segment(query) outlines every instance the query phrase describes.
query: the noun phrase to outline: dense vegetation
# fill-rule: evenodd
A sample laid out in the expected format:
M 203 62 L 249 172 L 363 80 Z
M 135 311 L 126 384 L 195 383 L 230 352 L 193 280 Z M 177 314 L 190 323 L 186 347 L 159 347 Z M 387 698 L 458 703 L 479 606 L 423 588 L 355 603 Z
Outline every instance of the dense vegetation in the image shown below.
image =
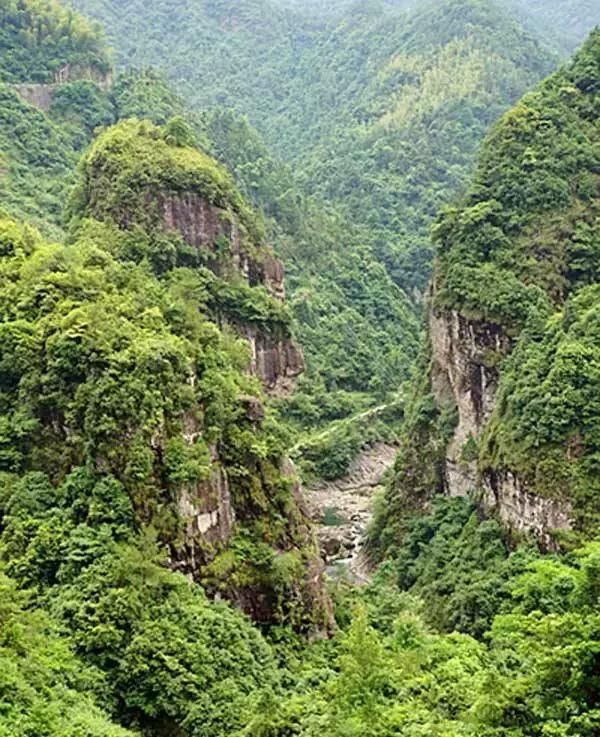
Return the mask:
M 320 10 L 296 2 L 295 13 L 273 2 L 154 3 L 148 9 L 135 2 L 105 3 L 83 0 L 74 4 L 106 23 L 121 67 L 157 65 L 173 82 L 189 107 L 210 112 L 208 139 L 250 197 L 273 218 L 271 238 L 288 265 L 291 302 L 309 367 L 297 399 L 287 416 L 302 430 L 379 405 L 400 388 L 416 355 L 420 303 L 427 284 L 431 258 L 429 230 L 435 211 L 466 185 L 479 141 L 492 121 L 533 84 L 551 70 L 556 58 L 504 11 L 489 2 L 458 0 L 428 4 L 386 3 L 333 3 Z M 242 113 L 259 133 L 257 137 L 239 117 Z
M 0 5 L 0 45 L 2 52 L 0 63 L 0 80 L 5 83 L 30 82 L 43 83 L 54 82 L 58 72 L 67 66 L 71 68 L 71 75 L 76 77 L 84 72 L 94 72 L 99 76 L 105 75 L 111 68 L 100 25 L 88 23 L 82 16 L 64 8 L 54 0 L 1 0 Z
M 528 95 L 494 127 L 484 145 L 472 185 L 460 203 L 441 213 L 434 232 L 438 245 L 434 309 L 455 310 L 470 320 L 482 320 L 513 341 L 514 349 L 508 358 L 500 353 L 483 358 L 490 365 L 500 365 L 500 388 L 495 411 L 481 438 L 473 439 L 472 456 L 483 474 L 507 469 L 516 472 L 533 494 L 568 504 L 579 531 L 597 528 L 599 511 L 595 465 L 598 451 L 599 418 L 595 398 L 598 361 L 596 323 L 600 255 L 598 235 L 599 169 L 600 34 L 596 30 L 574 60 Z M 427 359 L 423 358 L 424 379 L 415 396 L 411 422 L 386 511 L 375 535 L 386 547 L 398 523 L 400 507 L 411 502 L 418 504 L 440 485 L 440 467 L 452 427 L 452 408 L 437 407 L 430 396 Z
M 166 88 L 161 79 L 150 73 L 124 74 L 109 91 L 90 80 L 81 80 L 62 84 L 54 93 L 47 115 L 21 99 L 13 86 L 0 82 L 0 190 L 3 208 L 13 215 L 33 222 L 45 233 L 58 237 L 64 229 L 63 209 L 74 181 L 75 168 L 82 152 L 98 130 L 123 118 L 148 116 L 149 107 L 153 109 L 152 119 L 162 125 L 181 111 L 180 103 L 174 94 Z
M 367 221 L 377 201 L 352 200 L 365 182 L 342 186 L 352 150 L 402 207 L 414 198 L 417 253 L 431 210 L 460 187 L 485 122 L 545 68 L 548 56 L 487 3 L 452 3 L 393 26 L 400 2 L 385 4 L 391 14 L 382 25 L 378 8 L 338 2 L 325 14 L 342 22 L 329 37 L 301 36 L 311 52 L 333 46 L 341 80 L 359 79 L 340 48 L 368 55 L 401 27 L 406 48 L 371 89 L 369 66 L 362 68 L 375 107 L 357 107 L 368 143 L 362 149 L 351 125 L 331 150 L 332 176 L 326 181 L 321 134 L 307 129 L 319 154 L 296 173 L 273 157 L 246 118 L 220 109 L 192 116 L 158 73 L 129 71 L 109 91 L 86 78 L 59 87 L 46 114 L 24 103 L 7 83 L 0 90 L 0 737 L 557 737 L 595 737 L 600 730 L 600 543 L 581 540 L 563 555 L 541 555 L 535 544 L 508 544 L 503 528 L 465 499 L 438 499 L 411 520 L 399 514 L 398 478 L 407 476 L 427 500 L 436 486 L 436 464 L 455 417 L 436 408 L 423 383 L 405 412 L 402 385 L 417 354 L 418 319 L 403 286 L 423 286 L 427 257 L 411 273 L 376 248 L 379 220 Z M 597 525 L 597 233 L 600 36 L 595 33 L 579 56 L 504 117 L 487 141 L 472 185 L 460 203 L 442 214 L 435 229 L 439 250 L 437 306 L 496 321 L 518 344 L 503 366 L 499 407 L 486 437 L 468 452 L 488 464 L 510 464 L 533 474 L 545 494 L 548 477 L 563 479 L 585 530 Z M 283 458 L 293 443 L 307 473 L 333 478 L 345 472 L 357 449 L 377 438 L 395 439 L 403 422 L 403 443 L 391 496 L 381 499 L 377 542 L 388 556 L 371 584 L 360 589 L 342 582 L 334 590 L 337 629 L 334 634 L 302 502 Z M 249 349 L 237 332 L 246 325 L 287 340 L 294 323 L 286 306 L 235 269 L 229 240 L 220 237 L 205 254 L 165 221 L 159 204 L 164 193 L 200 198 L 240 235 L 241 252 L 258 263 L 269 255 L 266 232 L 289 262 L 292 310 L 312 365 L 300 393 L 275 409 L 287 420 L 283 428 L 248 369 Z M 47 2 L 10 4 L 12 16 L 31 25 L 32 66 L 22 65 L 28 79 L 49 80 L 63 61 L 85 65 L 79 52 L 106 58 L 100 35 L 79 18 Z M 233 530 L 229 540 L 191 535 L 185 513 L 191 499 L 211 494 L 225 476 Z M 394 166 L 428 140 L 440 167 L 461 169 L 429 175 L 430 150 L 409 177 L 408 190 L 369 164 L 378 136 L 383 147 L 390 130 Z M 241 50 L 257 32 L 254 2 L 235 18 Z M 221 31 L 231 22 L 230 3 L 195 4 L 195 11 L 210 9 Z M 272 41 L 293 16 L 274 11 L 264 33 Z M 491 76 L 478 42 L 490 37 L 498 79 Z M 437 32 L 461 30 L 461 18 L 470 22 L 468 37 L 443 43 Z M 376 206 L 390 236 L 399 227 L 384 220 L 392 201 Z M 394 95 L 385 81 L 397 72 L 403 80 Z M 14 37 L 0 41 L 13 65 Z M 401 232 L 393 257 L 407 253 Z M 428 138 L 433 119 L 446 128 Z M 319 32 L 312 19 L 302 33 Z
M 491 521 L 480 523 L 472 507 L 462 499 L 439 502 L 434 513 L 415 522 L 402 546 L 365 591 L 338 606 L 343 628 L 337 639 L 314 650 L 297 675 L 295 693 L 271 704 L 270 711 L 254 720 L 248 733 L 280 737 L 290 734 L 374 737 L 436 735 L 454 737 L 573 735 L 594 736 L 600 725 L 598 667 L 598 543 L 577 551 L 568 560 L 544 559 L 525 549 L 508 554 L 498 525 Z M 348 605 L 354 604 L 353 614 L 348 624 Z
M 510 4 L 519 12 L 527 25 L 533 29 L 541 29 L 548 38 L 557 46 L 571 52 L 576 48 L 580 46 L 587 33 L 600 21 L 597 4 L 594 0 L 553 0 L 549 2 L 545 0 L 510 0 Z
M 576 501 L 575 508 L 587 525 L 596 523 L 597 502 L 593 468 L 600 417 L 593 398 L 598 358 L 594 333 L 600 253 L 597 226 L 600 192 L 598 179 L 600 131 L 597 115 L 600 93 L 600 34 L 596 31 L 573 62 L 546 82 L 508 114 L 494 130 L 484 148 L 475 181 L 460 211 L 447 212 L 437 225 L 441 251 L 440 276 L 446 286 L 438 299 L 467 313 L 481 314 L 510 331 L 527 327 L 503 373 L 498 410 L 482 446 L 482 463 L 513 468 L 532 479 L 536 492 Z M 477 296 L 471 292 L 478 283 Z

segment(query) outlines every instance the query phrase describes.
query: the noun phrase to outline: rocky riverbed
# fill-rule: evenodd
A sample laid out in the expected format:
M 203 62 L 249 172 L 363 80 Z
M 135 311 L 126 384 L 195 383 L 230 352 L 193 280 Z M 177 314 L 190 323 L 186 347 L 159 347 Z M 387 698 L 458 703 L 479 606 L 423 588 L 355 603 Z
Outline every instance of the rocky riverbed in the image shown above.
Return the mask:
M 306 491 L 312 517 L 317 527 L 321 553 L 332 575 L 338 575 L 340 571 L 345 571 L 359 581 L 368 579 L 368 565 L 362 553 L 366 533 L 373 514 L 373 504 L 374 496 L 381 487 L 385 474 L 393 465 L 398 449 L 392 445 L 379 443 L 363 451 L 355 460 L 348 475 L 340 479 L 330 482 L 321 481 L 308 486 Z

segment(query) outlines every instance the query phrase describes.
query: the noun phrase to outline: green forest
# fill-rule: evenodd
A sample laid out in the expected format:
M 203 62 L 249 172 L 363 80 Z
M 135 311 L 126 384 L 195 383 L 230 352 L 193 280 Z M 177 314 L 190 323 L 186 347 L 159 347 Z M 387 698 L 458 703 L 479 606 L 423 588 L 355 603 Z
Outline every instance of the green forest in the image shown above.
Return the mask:
M 592 0 L 334 0 L 156 0 L 0 0 L 0 737 L 596 737 L 600 732 L 600 406 L 600 341 L 600 10 Z M 329 547 L 352 525 L 351 559 Z
M 422 303 L 429 277 L 432 254 L 429 232 L 436 211 L 466 185 L 478 144 L 488 126 L 519 96 L 553 69 L 561 55 L 521 27 L 505 10 L 490 3 L 452 0 L 427 6 L 406 18 L 401 4 L 352 3 L 347 14 L 322 23 L 311 15 L 266 3 L 153 3 L 150 13 L 134 2 L 109 8 L 89 1 L 76 6 L 104 21 L 120 67 L 157 67 L 172 83 L 186 105 L 212 117 L 209 134 L 215 143 L 214 153 L 234 172 L 243 191 L 273 220 L 271 237 L 287 266 L 290 301 L 309 366 L 293 408 L 295 423 L 304 431 L 394 399 L 388 394 L 408 378 L 417 350 Z M 169 28 L 169 35 L 154 33 L 156 28 Z

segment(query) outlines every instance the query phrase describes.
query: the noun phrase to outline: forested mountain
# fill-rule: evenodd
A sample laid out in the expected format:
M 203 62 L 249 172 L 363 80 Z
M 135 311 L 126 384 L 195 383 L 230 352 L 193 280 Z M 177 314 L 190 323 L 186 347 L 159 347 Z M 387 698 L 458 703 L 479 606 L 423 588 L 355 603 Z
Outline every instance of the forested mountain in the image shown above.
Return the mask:
M 54 82 L 65 67 L 71 67 L 79 76 L 86 70 L 92 70 L 98 75 L 106 74 L 110 69 L 108 50 L 99 25 L 90 23 L 83 17 L 63 8 L 56 3 L 32 2 L 19 2 L 15 0 L 4 0 L 0 6 L 0 40 L 3 52 L 0 62 L 0 74 L 3 81 L 14 82 Z
M 600 732 L 600 544 L 598 540 L 598 349 L 600 32 L 595 31 L 572 61 L 538 84 L 587 23 L 588 13 L 554 0 L 543 5 L 557 41 L 502 5 L 480 0 L 308 4 L 292 1 L 89 3 L 90 11 L 104 18 L 122 70 L 114 72 L 102 30 L 51 0 L 0 1 L 0 737 L 596 737 Z M 400 456 L 376 507 L 368 561 L 358 582 L 325 567 L 290 451 L 307 473 L 338 481 L 362 446 L 400 437 Z M 427 333 L 419 350 L 424 293 L 429 288 Z M 425 286 L 435 248 L 432 284 Z
M 378 534 L 384 546 L 401 526 L 401 510 L 420 505 L 436 490 L 458 495 L 479 491 L 486 506 L 494 508 L 515 532 L 534 532 L 547 546 L 597 530 L 600 513 L 595 468 L 599 417 L 596 408 L 598 355 L 595 331 L 598 289 L 599 128 L 597 115 L 600 98 L 600 33 L 596 31 L 573 61 L 527 96 L 494 127 L 484 145 L 474 180 L 462 201 L 441 213 L 434 231 L 438 247 L 431 308 L 429 352 L 422 382 L 413 400 L 412 418 Z
M 287 262 L 291 302 L 307 360 L 307 372 L 287 417 L 304 430 L 390 400 L 407 377 L 416 353 L 419 313 L 430 270 L 429 228 L 436 210 L 465 186 L 479 142 L 493 120 L 555 65 L 557 59 L 505 12 L 488 1 L 452 0 L 430 4 L 354 3 L 327 18 L 317 18 L 300 4 L 292 14 L 284 4 L 253 2 L 154 3 L 143 10 L 138 3 L 99 3 L 83 0 L 76 5 L 106 23 L 120 66 L 158 66 L 173 83 L 187 106 L 202 111 L 227 108 L 245 116 L 260 135 L 247 147 L 248 127 L 241 121 L 216 124 L 214 152 L 232 169 L 245 192 L 272 217 L 271 240 Z
M 532 29 L 536 28 L 542 31 L 553 44 L 566 51 L 571 51 L 580 45 L 592 27 L 600 23 L 600 10 L 595 0 L 508 0 L 519 11 L 522 18 Z

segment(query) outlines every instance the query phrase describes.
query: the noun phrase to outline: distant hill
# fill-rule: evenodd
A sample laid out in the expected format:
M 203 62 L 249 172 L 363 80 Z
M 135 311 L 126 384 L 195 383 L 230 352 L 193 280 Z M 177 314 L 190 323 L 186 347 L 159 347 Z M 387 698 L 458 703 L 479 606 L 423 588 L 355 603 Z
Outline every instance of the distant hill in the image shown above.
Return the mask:
M 166 2 L 76 0 L 76 6 L 105 23 L 119 67 L 156 65 L 171 81 L 187 106 L 197 111 L 231 111 L 234 117 L 245 116 L 263 141 L 263 147 L 244 143 L 241 128 L 218 139 L 217 154 L 231 167 L 250 196 L 277 221 L 271 236 L 289 266 L 292 301 L 308 360 L 308 372 L 294 412 L 304 423 L 365 408 L 365 401 L 379 403 L 407 377 L 416 352 L 418 331 L 416 318 L 430 272 L 429 230 L 435 210 L 462 190 L 468 179 L 478 145 L 492 121 L 558 63 L 554 57 L 509 14 L 482 0 L 440 1 L 414 13 L 403 3 L 352 3 L 326 18 L 270 0 Z M 260 183 L 266 160 L 273 174 L 267 187 Z

